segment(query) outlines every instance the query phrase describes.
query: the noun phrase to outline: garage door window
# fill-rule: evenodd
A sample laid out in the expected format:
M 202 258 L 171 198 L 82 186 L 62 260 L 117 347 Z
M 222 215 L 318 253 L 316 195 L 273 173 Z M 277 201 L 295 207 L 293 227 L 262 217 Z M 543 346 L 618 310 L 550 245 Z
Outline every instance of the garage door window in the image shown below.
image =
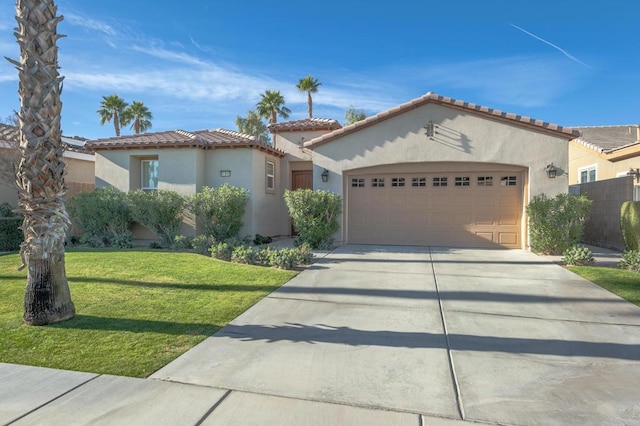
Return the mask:
M 491 176 L 479 176 L 477 179 L 477 185 L 480 186 L 493 186 L 493 177 Z
M 515 176 L 502 176 L 501 179 L 501 186 L 516 186 L 517 184 L 517 177 Z
M 404 187 L 405 185 L 405 178 L 392 178 L 392 181 L 391 186 L 394 187 Z
M 426 187 L 426 178 L 424 177 L 416 177 L 412 178 L 412 187 Z
M 434 177 L 432 181 L 432 185 L 435 187 L 446 187 L 447 185 L 447 177 Z
M 360 188 L 365 187 L 365 179 L 361 178 L 353 178 L 351 181 L 351 186 L 354 187 L 358 187 Z
M 385 186 L 384 183 L 385 179 L 383 178 L 372 178 L 372 184 L 371 182 L 372 187 L 381 188 Z
M 458 187 L 466 187 L 470 186 L 470 178 L 468 177 L 455 177 L 455 186 Z

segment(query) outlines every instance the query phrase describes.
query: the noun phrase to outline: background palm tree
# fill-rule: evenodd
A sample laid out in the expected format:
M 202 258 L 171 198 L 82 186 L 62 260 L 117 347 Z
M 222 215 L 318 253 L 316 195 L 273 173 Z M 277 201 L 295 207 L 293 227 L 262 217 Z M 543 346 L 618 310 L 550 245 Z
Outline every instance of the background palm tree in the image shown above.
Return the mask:
M 235 123 L 238 129 L 238 132 L 258 137 L 265 143 L 270 143 L 270 138 L 268 128 L 256 111 L 252 110 L 248 110 L 246 118 L 237 115 Z
M 152 127 L 151 119 L 153 118 L 152 114 L 149 110 L 143 103 L 144 102 L 133 101 L 131 105 L 122 112 L 121 121 L 123 126 L 132 123 L 130 128 L 134 130 L 135 134 L 139 134 L 146 131 Z
M 316 93 L 321 83 L 310 75 L 301 79 L 296 86 L 300 92 L 307 92 L 308 114 L 309 118 L 313 118 L 313 113 L 312 98 L 311 93 Z
M 108 96 L 103 96 L 103 99 L 100 104 L 101 108 L 97 111 L 101 118 L 101 125 L 104 125 L 106 122 L 113 121 L 116 136 L 120 137 L 120 120 L 123 112 L 124 112 L 128 105 L 118 94 L 113 94 Z
M 291 110 L 284 106 L 285 102 L 284 98 L 280 93 L 280 91 L 274 91 L 266 90 L 265 93 L 261 94 L 261 100 L 255 105 L 259 116 L 268 120 L 269 124 L 276 123 L 278 115 L 285 119 L 289 117 Z
M 20 252 L 23 263 L 20 268 L 28 267 L 23 319 L 28 325 L 41 325 L 63 321 L 75 317 L 75 308 L 71 298 L 65 271 L 65 251 L 64 247 L 69 221 L 62 198 L 66 191 L 64 183 L 65 166 L 61 159 L 63 151 L 60 128 L 61 108 L 60 95 L 62 78 L 58 73 L 58 53 L 56 43 L 61 36 L 57 34 L 57 25 L 63 18 L 57 15 L 57 8 L 52 0 L 18 0 L 16 4 L 16 17 L 18 27 L 15 33 L 20 47 L 20 61 L 11 61 L 18 69 L 19 83 L 20 111 L 18 116 L 21 157 L 17 175 L 19 191 L 18 211 L 25 216 L 22 227 L 25 239 L 21 246 Z

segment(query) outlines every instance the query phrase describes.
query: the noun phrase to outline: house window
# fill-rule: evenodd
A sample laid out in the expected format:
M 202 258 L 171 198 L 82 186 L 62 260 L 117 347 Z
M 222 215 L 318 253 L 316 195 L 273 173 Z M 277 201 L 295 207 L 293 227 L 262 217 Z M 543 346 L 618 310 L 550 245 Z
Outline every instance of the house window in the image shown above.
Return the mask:
M 468 177 L 455 177 L 455 185 L 456 187 L 469 186 L 470 184 L 470 178 Z
M 371 186 L 374 187 L 381 188 L 385 186 L 384 183 L 384 178 L 372 178 Z
M 353 187 L 364 187 L 365 185 L 365 179 L 361 178 L 352 178 L 351 185 Z
M 500 181 L 501 186 L 516 186 L 517 184 L 517 177 L 515 176 L 502 176 L 501 179 L 501 183 Z
M 141 160 L 141 189 L 146 191 L 149 190 L 154 190 L 158 189 L 158 159 L 152 160 Z
M 593 165 L 585 167 L 578 169 L 579 179 L 579 183 L 593 182 L 597 180 L 597 165 Z
M 432 180 L 432 186 L 437 187 L 446 187 L 447 185 L 447 177 L 434 177 Z
M 392 187 L 404 187 L 405 185 L 405 178 L 392 178 Z
M 412 187 L 426 187 L 426 178 L 424 177 L 416 177 L 412 178 Z
M 477 186 L 492 186 L 493 184 L 493 180 L 492 176 L 479 176 L 477 179 Z
M 271 161 L 266 161 L 266 191 L 269 192 L 274 192 L 275 190 L 275 163 Z

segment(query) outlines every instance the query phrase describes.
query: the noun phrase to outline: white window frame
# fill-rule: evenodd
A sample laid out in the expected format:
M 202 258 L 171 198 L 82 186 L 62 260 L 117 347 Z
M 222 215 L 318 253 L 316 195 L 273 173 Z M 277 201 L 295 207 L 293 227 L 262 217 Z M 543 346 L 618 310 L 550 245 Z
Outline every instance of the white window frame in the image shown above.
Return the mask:
M 578 183 L 587 183 L 597 181 L 598 179 L 598 169 L 597 164 L 591 164 L 593 165 L 586 166 L 579 168 L 578 169 Z M 589 172 L 593 170 L 594 172 L 595 170 L 595 176 L 594 180 L 589 180 Z M 587 180 L 584 182 L 581 179 L 583 171 L 587 173 Z
M 158 173 L 159 165 L 158 158 L 154 159 L 142 159 L 140 163 L 140 172 L 141 184 L 140 186 L 143 191 L 157 190 L 159 181 L 158 176 L 156 176 L 156 186 L 152 187 L 146 186 L 145 177 L 145 165 L 152 162 L 156 162 L 156 174 Z
M 270 160 L 266 160 L 265 165 L 265 189 L 267 193 L 274 193 L 276 185 L 276 166 L 275 162 Z M 269 169 L 271 165 L 271 170 Z

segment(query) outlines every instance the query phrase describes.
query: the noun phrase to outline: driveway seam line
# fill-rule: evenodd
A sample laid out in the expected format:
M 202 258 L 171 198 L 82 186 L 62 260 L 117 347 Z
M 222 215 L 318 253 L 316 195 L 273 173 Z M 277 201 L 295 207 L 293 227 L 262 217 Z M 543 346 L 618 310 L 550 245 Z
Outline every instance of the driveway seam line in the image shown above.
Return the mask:
M 482 315 L 503 317 L 516 318 L 529 319 L 545 321 L 565 322 L 583 324 L 608 325 L 614 326 L 633 327 L 640 327 L 640 324 L 619 323 L 596 321 L 577 320 L 573 319 L 553 318 L 520 315 L 484 312 L 460 309 L 451 309 L 452 312 L 456 312 L 473 314 Z
M 227 392 L 215 403 L 210 408 L 201 418 L 195 425 L 195 426 L 199 426 L 214 412 L 216 408 L 220 406 L 224 401 L 232 392 L 232 390 L 227 390 Z
M 450 367 L 451 374 L 457 406 L 461 419 L 465 420 L 466 416 L 459 384 L 453 358 L 446 321 L 443 305 L 438 284 L 438 279 L 436 273 L 430 245 L 428 248 L 429 252 L 429 256 L 438 302 L 439 310 L 445 338 L 447 349 L 447 356 Z

